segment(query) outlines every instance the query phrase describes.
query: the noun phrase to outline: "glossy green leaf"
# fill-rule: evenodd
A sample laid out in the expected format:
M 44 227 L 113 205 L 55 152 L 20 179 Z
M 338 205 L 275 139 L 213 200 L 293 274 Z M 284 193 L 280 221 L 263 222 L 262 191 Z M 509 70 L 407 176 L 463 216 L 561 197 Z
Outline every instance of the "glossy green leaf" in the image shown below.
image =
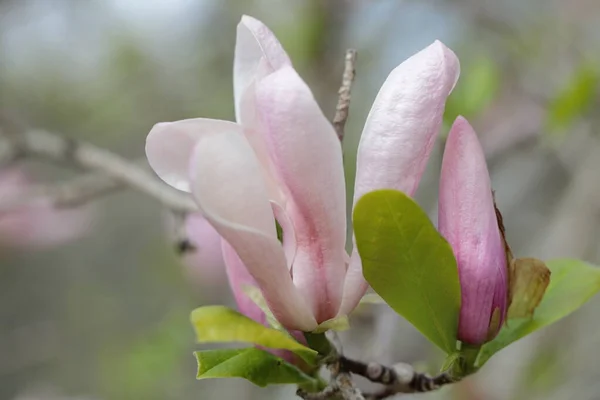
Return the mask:
M 496 338 L 483 346 L 476 365 L 481 367 L 494 354 L 515 341 L 529 334 L 553 323 L 575 311 L 585 303 L 594 295 L 600 291 L 600 268 L 591 265 L 579 260 L 560 259 L 545 262 L 551 272 L 550 283 L 540 304 L 535 310 L 533 318 L 510 319 L 501 330 Z
M 456 262 L 451 247 L 438 232 L 422 209 L 409 197 L 401 192 L 393 190 L 378 190 L 364 195 L 354 207 L 353 221 L 357 247 L 362 261 L 364 276 L 374 290 L 398 313 L 403 316 L 431 341 L 449 354 L 455 352 L 458 318 L 460 303 L 460 289 Z
M 241 342 L 250 343 L 274 349 L 284 349 L 292 351 L 312 366 L 316 361 L 317 352 L 299 343 L 289 335 L 281 331 L 267 327 L 235 311 L 223 306 L 206 306 L 194 310 L 191 315 L 191 321 L 195 330 L 198 342 L 203 343 Z
M 246 348 L 242 349 L 226 349 L 199 351 L 194 353 L 198 363 L 197 379 L 222 378 L 243 378 L 261 387 L 271 384 L 295 384 L 316 386 L 317 381 L 294 366 L 266 351 L 255 348 Z

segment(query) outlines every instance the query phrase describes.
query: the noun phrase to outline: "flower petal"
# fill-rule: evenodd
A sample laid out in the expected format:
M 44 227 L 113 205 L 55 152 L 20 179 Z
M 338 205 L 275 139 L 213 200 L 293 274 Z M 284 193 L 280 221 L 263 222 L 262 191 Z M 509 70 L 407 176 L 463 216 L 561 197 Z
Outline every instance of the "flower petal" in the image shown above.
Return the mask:
M 230 286 L 236 301 L 239 311 L 246 316 L 266 326 L 268 325 L 266 317 L 264 313 L 257 304 L 248 297 L 244 289 L 247 286 L 253 286 L 258 287 L 257 283 L 248 271 L 246 267 L 235 251 L 232 246 L 228 244 L 225 240 L 222 240 L 222 251 Z
M 317 321 L 321 322 L 334 317 L 337 313 L 341 299 L 345 264 L 346 219 L 345 185 L 341 146 L 333 128 L 318 106 L 310 90 L 292 67 L 284 67 L 258 82 L 256 89 L 257 109 L 264 128 L 264 139 L 273 167 L 273 171 L 285 198 L 284 207 L 296 231 L 297 249 L 293 269 L 294 283 L 311 302 Z
M 495 212 L 489 175 L 486 164 L 484 154 L 475 132 L 464 118 L 458 117 L 448 136 L 443 158 L 440 182 L 438 222 L 440 232 L 448 241 L 452 247 L 458 264 L 462 296 L 462 301 L 459 322 L 459 339 L 472 344 L 479 344 L 486 341 L 494 310 L 499 307 L 501 324 L 506 312 L 507 274 L 506 256 Z
M 228 121 L 200 118 L 168 122 L 164 122 L 154 125 L 147 137 L 145 150 L 149 164 L 158 176 L 168 184 L 182 191 L 190 192 L 189 171 L 189 163 L 192 151 L 197 141 L 203 136 L 209 133 L 228 132 L 236 132 L 240 135 L 244 134 L 240 125 Z
M 244 137 L 235 131 L 206 135 L 199 140 L 194 149 L 190 166 L 193 194 L 202 212 L 216 230 L 234 249 L 257 283 L 274 315 L 286 328 L 310 331 L 316 327 L 316 322 L 309 308 L 294 285 L 286 265 L 285 255 L 276 235 L 275 223 L 272 210 L 266 195 L 266 187 L 260 167 L 248 142 Z
M 258 20 L 252 17 L 244 15 L 238 25 L 237 30 L 234 64 L 234 93 L 236 116 L 237 122 L 242 122 L 240 117 L 241 113 L 240 102 L 245 91 L 254 79 L 263 58 L 264 66 L 269 73 L 274 71 L 285 65 L 291 65 L 291 62 L 287 54 L 275 36 L 268 27 Z
M 392 71 L 382 86 L 372 106 L 363 130 L 357 154 L 357 165 L 354 198 L 354 204 L 364 194 L 373 190 L 390 188 L 402 191 L 412 196 L 416 191 L 434 143 L 441 126 L 445 103 L 459 76 L 459 62 L 454 53 L 440 42 L 436 42 L 409 58 Z M 361 276 L 361 265 L 355 245 L 344 290 L 344 299 L 350 303 L 342 305 L 344 309 L 351 310 L 366 290 L 368 286 Z
M 459 63 L 454 53 L 440 42 L 436 42 L 408 59 L 392 71 L 378 93 L 367 119 L 360 141 L 357 158 L 357 173 L 354 198 L 355 202 L 364 194 L 373 190 L 388 188 L 402 191 L 409 195 L 413 195 L 423 173 L 433 145 L 441 126 L 446 99 L 454 87 L 459 74 Z
M 344 282 L 343 295 L 338 316 L 347 315 L 356 308 L 369 286 L 364 277 L 362 271 L 362 265 L 360 257 L 357 251 L 353 251 L 346 274 Z

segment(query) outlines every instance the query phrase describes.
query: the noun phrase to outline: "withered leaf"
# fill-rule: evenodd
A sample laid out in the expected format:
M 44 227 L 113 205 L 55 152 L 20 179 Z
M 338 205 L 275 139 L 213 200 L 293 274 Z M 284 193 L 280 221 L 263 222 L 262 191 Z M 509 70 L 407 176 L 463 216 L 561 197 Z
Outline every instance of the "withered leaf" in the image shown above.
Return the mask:
M 508 319 L 517 318 L 530 317 L 533 315 L 535 308 L 539 305 L 550 282 L 550 271 L 543 261 L 533 258 L 520 258 L 511 260 L 509 271 L 509 281 L 510 285 L 509 292 L 511 296 L 511 302 L 508 311 Z
M 506 233 L 502 215 L 497 206 L 494 199 L 494 206 L 498 224 L 505 250 L 508 276 L 507 304 L 508 308 L 508 319 L 512 318 L 531 317 L 535 309 L 540 303 L 550 281 L 550 271 L 542 260 L 531 258 L 527 258 L 515 259 L 511 249 L 506 239 Z

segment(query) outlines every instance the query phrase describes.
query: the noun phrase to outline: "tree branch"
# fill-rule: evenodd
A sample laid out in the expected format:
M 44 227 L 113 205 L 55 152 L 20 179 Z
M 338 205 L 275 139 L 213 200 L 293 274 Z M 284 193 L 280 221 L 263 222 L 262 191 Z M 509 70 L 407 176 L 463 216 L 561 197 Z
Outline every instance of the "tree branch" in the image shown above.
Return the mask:
M 5 156 L 4 160 L 9 160 L 15 157 L 24 157 L 41 158 L 62 164 L 66 163 L 93 172 L 91 175 L 77 178 L 69 182 L 52 186 L 43 186 L 34 188 L 23 195 L 23 201 L 28 202 L 34 201 L 33 196 L 45 195 L 55 206 L 78 205 L 95 198 L 115 191 L 126 185 L 154 198 L 172 210 L 184 213 L 197 211 L 197 207 L 190 196 L 169 187 L 139 166 L 122 158 L 111 152 L 89 144 L 69 139 L 42 130 L 32 130 L 19 134 L 4 135 L 0 136 L 0 148 Z
M 445 385 L 457 381 L 445 373 L 432 377 L 427 374 L 419 373 L 415 372 L 413 367 L 405 363 L 398 363 L 391 367 L 386 366 L 378 363 L 366 363 L 354 360 L 341 356 L 339 362 L 342 368 L 354 374 L 362 376 L 373 382 L 385 385 L 385 388 L 381 391 L 373 394 L 365 395 L 365 399 L 372 400 L 383 399 L 396 394 L 403 393 L 419 393 L 433 391 L 438 389 Z
M 338 100 L 335 115 L 333 119 L 333 125 L 341 143 L 343 141 L 345 126 L 348 117 L 351 98 L 351 89 L 355 76 L 355 66 L 357 54 L 356 50 L 352 49 L 348 49 L 345 56 L 344 71 L 342 77 L 342 82 L 338 94 Z

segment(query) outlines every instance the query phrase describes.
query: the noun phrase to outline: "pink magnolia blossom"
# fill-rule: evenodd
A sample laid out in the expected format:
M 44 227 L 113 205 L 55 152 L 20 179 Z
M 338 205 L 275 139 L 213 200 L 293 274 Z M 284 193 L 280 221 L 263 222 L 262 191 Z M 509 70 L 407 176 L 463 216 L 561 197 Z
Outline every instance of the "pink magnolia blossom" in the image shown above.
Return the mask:
M 147 137 L 146 152 L 150 165 L 164 181 L 175 187 L 192 193 L 202 213 L 222 239 L 222 249 L 230 283 L 241 311 L 258 320 L 264 317 L 243 292 L 243 285 L 255 285 L 261 290 L 271 311 L 282 325 L 291 330 L 312 331 L 322 322 L 347 314 L 355 307 L 367 288 L 357 254 L 353 254 L 351 262 L 345 250 L 347 210 L 341 147 L 333 128 L 318 106 L 310 90 L 294 69 L 289 58 L 271 31 L 256 19 L 244 16 L 238 26 L 234 68 L 234 88 L 236 123 L 202 118 L 156 124 Z M 441 122 L 445 101 L 457 79 L 459 66 L 455 55 L 440 42 L 436 42 L 406 61 L 392 72 L 382 87 L 367 120 L 359 150 L 355 200 L 369 190 L 392 187 L 412 193 L 416 188 Z M 276 220 L 283 230 L 282 243 L 277 239 Z
M 40 198 L 38 202 L 0 213 L 0 246 L 19 248 L 43 248 L 56 246 L 73 240 L 80 236 L 90 226 L 90 213 L 86 210 L 56 210 L 46 199 Z M 12 168 L 0 171 L 0 203 L 9 204 L 17 200 L 28 188 L 33 183 L 24 171 Z
M 439 230 L 452 246 L 458 265 L 462 297 L 459 321 L 458 339 L 470 344 L 480 344 L 496 336 L 506 316 L 508 275 L 505 250 L 496 216 L 489 175 L 486 164 L 484 154 L 475 132 L 464 118 L 459 117 L 450 130 L 443 157 L 439 195 L 439 213 L 438 220 Z

